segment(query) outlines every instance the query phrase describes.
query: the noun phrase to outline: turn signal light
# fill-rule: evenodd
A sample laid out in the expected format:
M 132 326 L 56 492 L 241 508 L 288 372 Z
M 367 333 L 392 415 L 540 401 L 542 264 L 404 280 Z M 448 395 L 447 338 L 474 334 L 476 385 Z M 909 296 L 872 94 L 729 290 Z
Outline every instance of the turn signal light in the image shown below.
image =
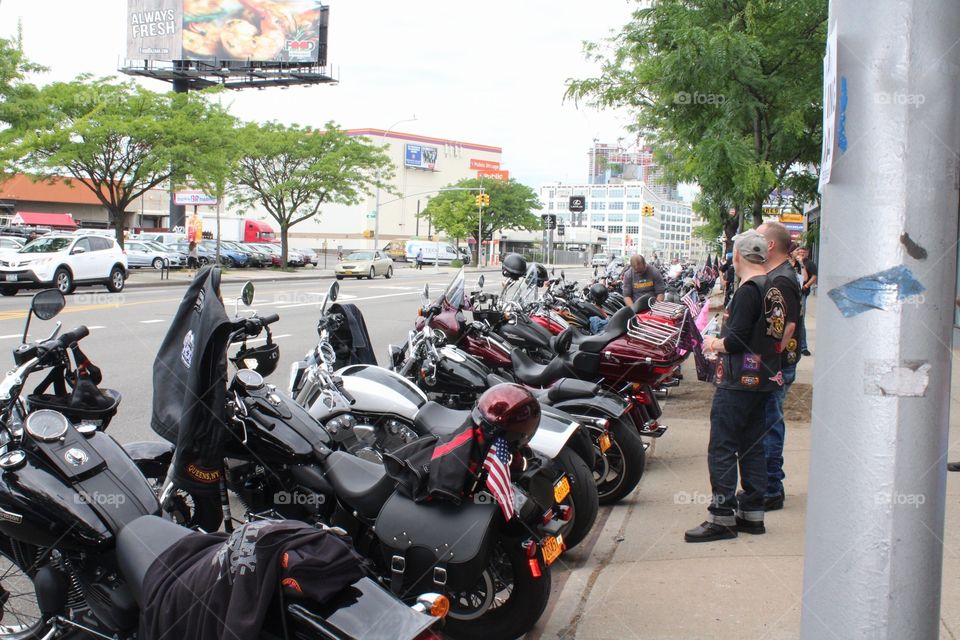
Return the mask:
M 531 576 L 535 578 L 540 578 L 542 574 L 540 567 L 539 562 L 536 558 L 532 558 L 528 560 Z
M 419 317 L 423 317 L 423 307 L 419 307 L 417 311 L 418 318 Z
M 450 608 L 450 604 L 449 600 L 446 596 L 440 595 L 435 600 L 429 612 L 433 617 L 444 618 L 449 612 Z

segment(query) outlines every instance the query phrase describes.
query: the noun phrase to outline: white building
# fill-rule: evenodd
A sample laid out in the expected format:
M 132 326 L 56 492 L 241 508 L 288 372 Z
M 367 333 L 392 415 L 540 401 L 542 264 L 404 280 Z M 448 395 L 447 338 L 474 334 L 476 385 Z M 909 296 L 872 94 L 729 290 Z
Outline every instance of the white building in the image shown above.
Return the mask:
M 662 260 L 691 257 L 693 247 L 691 235 L 694 224 L 694 216 L 690 203 L 663 199 L 639 180 L 612 184 L 572 185 L 554 184 L 541 187 L 539 197 L 544 206 L 541 214 L 556 214 L 565 228 L 563 237 L 555 236 L 555 243 L 584 246 L 599 243 L 599 250 L 615 256 L 642 254 L 651 259 L 656 254 Z M 580 220 L 568 211 L 571 196 L 583 196 L 587 207 L 582 218 L 582 226 L 574 226 Z M 643 216 L 644 206 L 652 207 L 653 216 Z

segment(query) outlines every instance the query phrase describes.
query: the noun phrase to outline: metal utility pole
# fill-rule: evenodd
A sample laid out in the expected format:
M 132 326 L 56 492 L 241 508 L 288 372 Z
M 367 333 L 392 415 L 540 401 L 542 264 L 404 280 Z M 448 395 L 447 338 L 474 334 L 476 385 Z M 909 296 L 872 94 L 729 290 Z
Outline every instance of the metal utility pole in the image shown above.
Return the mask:
M 956 290 L 958 201 L 958 156 L 960 136 L 957 70 L 960 66 L 960 4 L 952 0 L 903 0 L 865 4 L 855 0 L 830 1 L 830 27 L 836 30 L 837 83 L 826 85 L 837 97 L 824 105 L 826 111 L 835 106 L 833 160 L 820 168 L 831 176 L 823 189 L 821 250 L 814 385 L 801 632 L 802 640 L 877 638 L 937 638 L 939 633 L 954 298 Z M 916 281 L 926 290 L 905 298 Z

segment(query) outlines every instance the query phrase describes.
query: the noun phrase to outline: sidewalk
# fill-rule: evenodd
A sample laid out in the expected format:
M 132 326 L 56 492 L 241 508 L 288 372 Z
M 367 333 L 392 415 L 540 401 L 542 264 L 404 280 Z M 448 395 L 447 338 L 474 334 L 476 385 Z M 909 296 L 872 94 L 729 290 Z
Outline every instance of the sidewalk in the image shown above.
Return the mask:
M 591 551 L 588 542 L 561 558 L 569 572 L 558 570 L 549 612 L 529 638 L 606 640 L 629 638 L 648 640 L 684 640 L 705 638 L 778 640 L 799 638 L 800 631 L 805 523 L 810 444 L 810 422 L 788 421 L 785 454 L 786 508 L 766 516 L 767 534 L 759 536 L 741 534 L 736 540 L 697 544 L 684 543 L 683 532 L 703 521 L 710 492 L 706 455 L 709 430 L 708 407 L 703 407 L 703 419 L 671 419 L 671 413 L 698 384 L 692 364 L 683 383 L 665 402 L 663 423 L 671 426 L 647 461 L 647 470 L 636 493 L 614 508 L 602 508 L 598 523 L 608 516 Z M 960 473 L 948 473 L 941 609 L 941 638 L 960 638 L 960 547 Z M 811 298 L 806 317 L 809 344 L 814 356 L 801 359 L 797 383 L 788 396 L 788 415 L 806 385 L 812 384 L 816 350 L 816 299 Z M 954 375 L 951 426 L 960 414 L 960 375 Z M 951 460 L 960 460 L 960 428 L 951 429 Z M 954 366 L 960 373 L 960 357 L 955 349 Z

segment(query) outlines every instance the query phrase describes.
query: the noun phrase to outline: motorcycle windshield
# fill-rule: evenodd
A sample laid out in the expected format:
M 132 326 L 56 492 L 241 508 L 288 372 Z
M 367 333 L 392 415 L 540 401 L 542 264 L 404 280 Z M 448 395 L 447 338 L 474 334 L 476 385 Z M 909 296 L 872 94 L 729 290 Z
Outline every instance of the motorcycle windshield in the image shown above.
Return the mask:
M 535 265 L 531 265 L 524 278 L 508 282 L 503 290 L 502 297 L 503 301 L 513 301 L 524 307 L 538 298 L 537 276 Z
M 441 297 L 437 302 L 445 301 L 451 306 L 456 309 L 462 308 L 465 296 L 465 285 L 464 270 L 461 268 L 454 277 L 446 289 Z

